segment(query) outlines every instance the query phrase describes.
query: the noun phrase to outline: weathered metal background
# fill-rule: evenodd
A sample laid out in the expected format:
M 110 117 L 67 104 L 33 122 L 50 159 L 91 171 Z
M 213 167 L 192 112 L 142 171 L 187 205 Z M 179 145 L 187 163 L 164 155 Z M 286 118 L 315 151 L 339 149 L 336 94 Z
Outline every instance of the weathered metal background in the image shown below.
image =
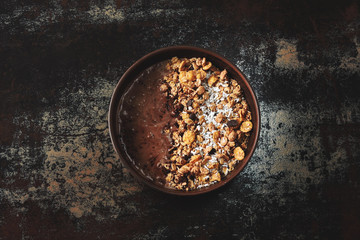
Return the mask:
M 250 239 L 360 239 L 360 27 L 359 5 L 357 1 L 222 1 L 90 1 L 50 0 L 24 1 L 16 0 L 0 2 L 0 239 Z M 120 77 L 130 65 L 143 55 L 161 47 L 181 44 L 203 47 L 223 55 L 239 67 L 248 78 L 256 93 L 260 104 L 262 129 L 257 150 L 244 171 L 221 190 L 200 197 L 180 198 L 162 194 L 137 183 L 122 166 L 112 148 L 107 128 L 107 112 L 112 91 Z

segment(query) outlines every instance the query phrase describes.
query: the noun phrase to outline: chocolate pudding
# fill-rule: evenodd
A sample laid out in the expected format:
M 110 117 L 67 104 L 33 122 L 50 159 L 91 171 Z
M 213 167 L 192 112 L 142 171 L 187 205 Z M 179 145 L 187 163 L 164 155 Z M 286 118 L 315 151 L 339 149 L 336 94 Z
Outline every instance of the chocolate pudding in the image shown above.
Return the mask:
M 171 116 L 171 107 L 168 103 L 167 98 L 160 90 L 160 87 L 163 77 L 170 72 L 166 69 L 166 62 L 161 62 L 149 68 L 139 75 L 130 87 L 126 91 L 121 100 L 119 121 L 120 125 L 120 132 L 121 140 L 124 144 L 126 152 L 129 158 L 138 169 L 147 177 L 160 184 L 164 184 L 164 173 L 162 172 L 161 165 L 168 158 L 168 149 L 171 147 L 170 140 L 163 132 L 166 127 L 167 129 L 173 120 Z
M 248 143 L 253 127 L 251 112 L 239 83 L 229 75 L 226 69 L 219 69 L 205 58 L 180 58 L 174 57 L 170 60 L 161 62 L 147 69 L 139 75 L 121 98 L 119 113 L 120 137 L 128 157 L 144 176 L 159 184 L 170 188 L 187 191 L 205 187 L 219 182 L 226 178 L 245 157 Z

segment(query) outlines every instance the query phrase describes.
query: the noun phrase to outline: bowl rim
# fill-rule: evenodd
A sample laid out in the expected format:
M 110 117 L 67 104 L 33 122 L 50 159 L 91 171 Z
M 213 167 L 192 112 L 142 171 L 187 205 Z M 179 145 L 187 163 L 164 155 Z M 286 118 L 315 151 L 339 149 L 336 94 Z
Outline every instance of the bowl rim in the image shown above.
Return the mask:
M 213 191 L 222 187 L 235 178 L 244 168 L 248 163 L 256 149 L 258 143 L 260 132 L 260 111 L 257 98 L 252 88 L 244 74 L 232 63 L 224 57 L 212 51 L 199 47 L 184 45 L 164 47 L 148 53 L 136 61 L 126 70 L 117 83 L 113 91 L 110 102 L 108 114 L 108 121 L 109 133 L 112 145 L 120 159 L 120 160 L 135 178 L 141 182 L 152 188 L 160 191 L 164 193 L 181 196 L 190 196 L 204 194 Z M 240 166 L 236 167 L 233 171 L 233 176 L 232 176 L 214 184 L 199 189 L 187 191 L 174 189 L 163 187 L 154 183 L 134 169 L 135 167 L 125 159 L 122 155 L 120 147 L 115 143 L 116 131 L 117 115 L 118 101 L 116 101 L 120 92 L 122 86 L 127 79 L 136 73 L 136 69 L 139 68 L 148 61 L 157 56 L 165 55 L 169 52 L 174 52 L 177 51 L 194 51 L 195 55 L 201 52 L 206 56 L 210 56 L 220 61 L 233 70 L 240 77 L 242 82 L 246 87 L 251 97 L 254 104 L 252 107 L 251 112 L 257 116 L 256 122 L 253 126 L 257 126 L 252 133 L 254 136 L 254 143 L 252 147 L 245 157 L 246 162 Z M 164 58 L 164 60 L 172 58 Z M 161 61 L 151 63 L 154 64 Z

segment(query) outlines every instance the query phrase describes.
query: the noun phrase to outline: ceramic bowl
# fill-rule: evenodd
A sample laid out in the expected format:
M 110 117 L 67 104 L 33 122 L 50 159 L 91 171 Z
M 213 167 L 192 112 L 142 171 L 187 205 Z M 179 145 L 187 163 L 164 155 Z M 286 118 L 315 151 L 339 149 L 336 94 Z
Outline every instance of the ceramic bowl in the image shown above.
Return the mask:
M 120 158 L 123 164 L 129 169 L 133 176 L 153 188 L 169 194 L 180 195 L 196 195 L 210 192 L 223 186 L 237 176 L 247 164 L 252 156 L 256 147 L 260 130 L 260 116 L 258 104 L 256 97 L 247 79 L 237 67 L 225 58 L 215 53 L 205 49 L 189 46 L 173 46 L 159 49 L 148 54 L 138 60 L 125 72 L 114 89 L 110 104 L 108 120 L 110 136 L 113 146 Z M 127 87 L 136 79 L 139 74 L 149 67 L 157 63 L 170 59 L 175 56 L 180 58 L 184 57 L 188 58 L 195 57 L 205 57 L 220 69 L 226 69 L 229 75 L 239 83 L 243 91 L 252 115 L 253 128 L 251 136 L 249 140 L 245 158 L 223 179 L 219 182 L 196 190 L 186 191 L 171 189 L 156 183 L 143 175 L 134 165 L 125 152 L 124 147 L 120 140 L 119 121 L 119 106 L 121 97 L 123 96 Z

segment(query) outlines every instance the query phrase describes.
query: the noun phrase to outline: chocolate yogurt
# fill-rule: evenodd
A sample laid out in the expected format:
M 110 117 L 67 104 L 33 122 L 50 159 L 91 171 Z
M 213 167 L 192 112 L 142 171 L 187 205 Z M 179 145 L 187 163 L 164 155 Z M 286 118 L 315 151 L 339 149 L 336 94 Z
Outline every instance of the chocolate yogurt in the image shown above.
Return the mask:
M 124 145 L 129 158 L 138 169 L 148 178 L 160 184 L 165 184 L 164 180 L 165 176 L 162 171 L 161 164 L 168 159 L 168 149 L 171 147 L 170 140 L 166 134 L 163 134 L 164 129 L 169 128 L 173 121 L 171 114 L 173 111 L 172 107 L 168 102 L 167 97 L 162 94 L 160 90 L 160 85 L 163 78 L 169 72 L 166 68 L 166 62 L 161 62 L 152 66 L 141 73 L 127 90 L 121 99 L 119 119 L 121 141 Z
M 223 180 L 245 158 L 248 143 L 253 127 L 251 111 L 240 86 L 237 81 L 229 76 L 226 69 L 219 69 L 204 58 L 180 58 L 174 57 L 170 60 L 158 63 L 142 72 L 126 90 L 120 101 L 119 118 L 120 140 L 129 159 L 140 172 L 155 183 L 170 188 L 187 191 L 205 187 Z

